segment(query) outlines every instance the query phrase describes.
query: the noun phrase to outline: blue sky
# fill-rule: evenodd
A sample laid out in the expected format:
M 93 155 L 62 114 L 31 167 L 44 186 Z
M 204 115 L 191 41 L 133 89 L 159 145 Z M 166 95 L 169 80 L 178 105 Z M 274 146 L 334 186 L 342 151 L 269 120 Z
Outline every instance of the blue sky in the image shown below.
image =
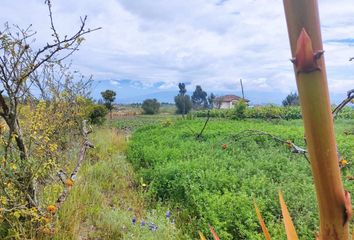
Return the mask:
M 226 93 L 241 94 L 239 80 L 243 79 L 246 97 L 255 103 L 280 102 L 288 93 L 296 90 L 292 66 L 289 60 L 291 58 L 283 8 L 281 0 L 192 0 L 188 1 L 174 0 L 86 0 L 64 1 L 55 0 L 52 5 L 58 31 L 63 35 L 74 32 L 79 23 L 79 16 L 88 15 L 88 25 L 93 28 L 102 27 L 103 29 L 86 36 L 86 40 L 80 50 L 72 58 L 74 68 L 87 75 L 93 74 L 95 80 L 93 94 L 96 99 L 102 90 L 109 89 L 117 90 L 117 102 L 135 102 L 154 96 L 163 101 L 173 101 L 173 96 L 178 92 L 178 82 L 188 82 L 187 89 L 191 94 L 196 85 L 201 85 L 205 91 L 220 95 Z M 342 98 L 347 90 L 354 88 L 354 62 L 348 62 L 349 58 L 354 56 L 354 5 L 352 0 L 320 0 L 319 5 L 329 85 L 333 103 Z M 48 13 L 43 0 L 1 0 L 0 23 L 7 22 L 25 27 L 31 23 L 37 32 L 37 46 L 46 42 L 50 34 Z

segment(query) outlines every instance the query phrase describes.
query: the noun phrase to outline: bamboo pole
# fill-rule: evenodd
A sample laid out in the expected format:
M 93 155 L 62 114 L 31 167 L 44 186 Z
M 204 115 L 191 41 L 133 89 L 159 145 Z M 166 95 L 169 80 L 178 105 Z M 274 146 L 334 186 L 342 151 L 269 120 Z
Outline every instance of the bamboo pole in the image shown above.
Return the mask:
M 316 191 L 320 217 L 320 240 L 345 240 L 349 238 L 349 228 L 348 223 L 351 216 L 351 210 L 350 197 L 349 193 L 344 191 L 339 168 L 333 122 L 331 110 L 325 67 L 324 59 L 322 55 L 323 51 L 317 0 L 284 0 L 284 6 L 293 60 L 297 86 L 299 94 L 306 137 Z

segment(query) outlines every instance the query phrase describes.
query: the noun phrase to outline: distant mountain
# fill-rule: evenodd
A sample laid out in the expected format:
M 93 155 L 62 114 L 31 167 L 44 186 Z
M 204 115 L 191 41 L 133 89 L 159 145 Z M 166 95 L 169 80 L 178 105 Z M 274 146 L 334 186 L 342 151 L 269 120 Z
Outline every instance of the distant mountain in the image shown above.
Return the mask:
M 178 94 L 177 93 L 176 91 L 165 91 L 163 92 L 159 92 L 151 93 L 140 95 L 133 96 L 129 97 L 119 97 L 119 95 L 118 94 L 117 102 L 126 104 L 129 103 L 133 103 L 142 102 L 146 99 L 156 98 L 159 102 L 163 102 L 174 103 L 174 96 Z

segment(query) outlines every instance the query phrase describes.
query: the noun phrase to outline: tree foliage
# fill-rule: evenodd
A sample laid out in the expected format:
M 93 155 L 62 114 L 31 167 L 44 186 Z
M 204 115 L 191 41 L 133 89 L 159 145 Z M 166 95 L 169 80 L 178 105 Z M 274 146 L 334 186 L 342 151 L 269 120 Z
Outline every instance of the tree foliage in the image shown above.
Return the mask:
M 207 108 L 208 106 L 207 92 L 203 91 L 200 85 L 197 85 L 195 90 L 192 95 L 191 100 L 192 100 L 193 108 L 196 109 Z
M 180 90 L 179 91 L 180 96 L 181 95 L 185 95 L 185 94 L 187 91 L 185 87 L 185 84 L 183 83 L 179 83 L 179 85 L 178 85 Z
M 190 96 L 185 94 L 187 91 L 184 83 L 179 83 L 178 88 L 179 86 L 179 94 L 174 98 L 176 107 L 176 113 L 178 114 L 182 114 L 183 119 L 184 117 L 184 115 L 188 113 L 192 108 L 192 102 Z
M 145 114 L 157 114 L 159 112 L 160 104 L 157 100 L 158 99 L 145 99 L 142 105 L 142 109 L 143 109 Z
M 185 96 L 179 95 L 178 95 L 174 97 L 176 108 L 177 108 L 176 113 L 179 114 L 185 114 L 189 113 L 192 108 L 192 103 L 191 99 L 189 95 L 183 95 Z
M 285 106 L 298 106 L 299 104 L 299 97 L 297 93 L 296 92 L 292 93 L 291 91 L 291 93 L 287 95 L 285 99 L 282 101 L 282 105 Z
M 187 114 L 192 108 L 192 102 L 190 96 L 185 94 L 187 91 L 184 83 L 179 83 L 178 88 L 179 86 L 179 94 L 174 98 L 176 107 L 176 113 L 178 114 L 182 114 L 183 118 L 185 114 Z
M 216 96 L 212 93 L 208 96 L 207 101 L 208 99 L 208 107 L 210 108 L 214 108 L 215 103 L 216 99 Z
M 116 96 L 116 92 L 112 90 L 106 90 L 102 92 L 101 91 L 101 95 L 104 101 L 104 104 L 109 111 L 111 112 L 113 108 L 113 103 L 115 100 Z
M 106 107 L 102 105 L 98 104 L 91 103 L 88 108 L 88 112 L 87 117 L 90 123 L 95 124 L 102 124 L 105 120 L 105 116 L 107 115 L 108 111 Z

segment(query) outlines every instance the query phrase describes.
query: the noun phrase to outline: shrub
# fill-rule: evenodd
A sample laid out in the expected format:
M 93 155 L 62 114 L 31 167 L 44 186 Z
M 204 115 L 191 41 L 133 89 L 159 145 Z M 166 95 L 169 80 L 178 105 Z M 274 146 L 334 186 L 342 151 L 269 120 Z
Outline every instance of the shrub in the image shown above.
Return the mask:
M 246 102 L 241 100 L 242 101 L 238 101 L 234 106 L 234 115 L 231 117 L 237 119 L 241 119 L 245 118 L 245 114 L 247 107 L 247 106 Z
M 89 120 L 90 123 L 95 124 L 102 124 L 105 120 L 105 119 L 106 114 L 107 116 L 108 110 L 105 106 L 98 104 L 91 104 L 88 108 L 88 112 L 87 116 Z
M 160 104 L 156 99 L 145 99 L 142 105 L 142 109 L 143 109 L 145 114 L 151 114 L 149 115 L 157 114 L 159 112 Z

